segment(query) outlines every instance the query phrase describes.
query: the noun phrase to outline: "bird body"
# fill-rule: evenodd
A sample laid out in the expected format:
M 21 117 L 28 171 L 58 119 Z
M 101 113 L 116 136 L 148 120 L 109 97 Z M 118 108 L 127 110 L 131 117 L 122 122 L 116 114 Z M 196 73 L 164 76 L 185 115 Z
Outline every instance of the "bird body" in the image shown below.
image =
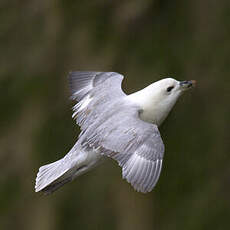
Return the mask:
M 46 193 L 51 193 L 68 182 L 95 167 L 109 157 L 117 161 L 122 168 L 122 176 L 133 186 L 135 190 L 145 193 L 151 191 L 157 182 L 160 175 L 164 150 L 164 146 L 159 132 L 158 127 L 164 120 L 178 99 L 182 92 L 194 85 L 194 81 L 188 81 L 180 82 L 170 78 L 160 80 L 133 94 L 127 95 L 121 90 L 121 83 L 124 77 L 118 73 L 108 72 L 72 72 L 69 77 L 72 94 L 72 99 L 78 102 L 73 108 L 73 117 L 81 128 L 81 132 L 76 143 L 65 157 L 53 163 L 40 167 L 36 180 L 35 191 L 42 191 Z

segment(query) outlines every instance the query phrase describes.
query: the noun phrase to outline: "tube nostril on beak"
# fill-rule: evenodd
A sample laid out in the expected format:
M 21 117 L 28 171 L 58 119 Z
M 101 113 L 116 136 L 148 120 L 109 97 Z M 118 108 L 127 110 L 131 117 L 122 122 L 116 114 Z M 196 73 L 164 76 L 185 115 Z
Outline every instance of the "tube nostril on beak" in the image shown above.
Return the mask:
M 180 86 L 184 87 L 185 88 L 189 88 L 193 86 L 195 86 L 196 82 L 195 80 L 190 80 L 192 81 L 182 81 L 180 82 Z
M 180 84 L 182 86 L 188 85 L 189 81 L 181 81 Z

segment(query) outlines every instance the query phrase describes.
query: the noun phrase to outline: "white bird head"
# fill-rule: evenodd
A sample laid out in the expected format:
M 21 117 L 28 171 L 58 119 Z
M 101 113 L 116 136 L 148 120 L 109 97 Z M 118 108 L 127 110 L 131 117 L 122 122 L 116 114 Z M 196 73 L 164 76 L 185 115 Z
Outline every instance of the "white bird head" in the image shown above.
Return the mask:
M 194 80 L 188 81 L 178 81 L 172 78 L 167 78 L 158 81 L 154 83 L 149 86 L 149 90 L 151 90 L 153 96 L 152 100 L 156 102 L 155 103 L 163 104 L 167 104 L 170 107 L 174 105 L 180 95 L 185 91 L 189 89 L 196 84 Z
M 143 113 L 139 116 L 145 121 L 157 124 L 159 126 L 163 122 L 181 94 L 185 91 L 195 86 L 195 80 L 187 81 L 178 81 L 172 78 L 167 78 L 158 81 L 148 86 L 142 90 L 130 95 L 130 97 L 133 101 L 137 103 L 143 108 Z

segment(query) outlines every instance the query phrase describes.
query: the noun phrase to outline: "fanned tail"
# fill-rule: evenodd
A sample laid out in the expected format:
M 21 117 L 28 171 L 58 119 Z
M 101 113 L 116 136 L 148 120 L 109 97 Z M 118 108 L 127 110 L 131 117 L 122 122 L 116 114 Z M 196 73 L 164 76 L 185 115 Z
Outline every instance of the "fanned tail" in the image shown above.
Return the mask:
M 35 190 L 36 192 L 43 191 L 43 192 L 48 194 L 53 192 L 66 183 L 72 180 L 72 176 L 71 173 L 68 173 L 68 168 L 67 170 L 64 166 L 63 168 L 63 159 L 62 159 L 60 160 L 59 160 L 50 164 L 45 165 L 39 168 L 39 171 L 36 178 Z

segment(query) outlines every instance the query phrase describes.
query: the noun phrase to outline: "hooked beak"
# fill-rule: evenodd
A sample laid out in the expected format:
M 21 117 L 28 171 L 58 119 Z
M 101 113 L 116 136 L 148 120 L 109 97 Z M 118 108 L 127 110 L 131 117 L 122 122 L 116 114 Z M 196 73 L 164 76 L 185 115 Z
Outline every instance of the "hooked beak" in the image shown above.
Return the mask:
M 186 90 L 190 88 L 195 87 L 196 83 L 196 81 L 195 80 L 192 80 L 188 81 L 180 81 L 180 84 L 179 82 L 181 89 Z

